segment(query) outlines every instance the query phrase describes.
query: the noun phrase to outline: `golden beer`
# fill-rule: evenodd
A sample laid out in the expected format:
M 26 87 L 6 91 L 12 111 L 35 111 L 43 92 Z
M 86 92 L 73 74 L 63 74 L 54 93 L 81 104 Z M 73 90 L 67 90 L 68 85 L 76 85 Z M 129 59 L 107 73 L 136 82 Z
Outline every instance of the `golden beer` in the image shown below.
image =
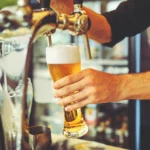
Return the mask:
M 46 50 L 46 58 L 48 66 L 51 76 L 54 82 L 68 75 L 76 73 L 80 71 L 81 70 L 81 66 L 79 49 L 76 45 L 72 45 L 68 44 L 70 45 L 57 45 L 52 47 L 48 47 Z M 82 136 L 86 134 L 88 130 L 88 128 L 86 124 L 82 115 L 81 109 L 78 109 L 73 111 L 67 112 L 64 109 L 64 126 L 63 133 L 66 137 L 77 138 Z

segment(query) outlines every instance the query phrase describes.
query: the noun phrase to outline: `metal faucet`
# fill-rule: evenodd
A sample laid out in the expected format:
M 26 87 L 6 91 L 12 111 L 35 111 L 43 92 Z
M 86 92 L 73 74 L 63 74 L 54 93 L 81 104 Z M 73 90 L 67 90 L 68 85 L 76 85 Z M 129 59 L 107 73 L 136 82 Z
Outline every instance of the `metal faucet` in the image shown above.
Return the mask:
M 0 37 L 7 38 L 14 36 L 17 36 L 27 34 L 35 34 L 34 37 L 33 41 L 37 39 L 39 36 L 44 35 L 44 34 L 49 36 L 54 33 L 57 28 L 63 30 L 69 30 L 70 34 L 75 35 L 85 35 L 85 44 L 87 48 L 87 55 L 90 60 L 91 57 L 89 45 L 88 38 L 86 33 L 90 27 L 90 20 L 85 11 L 82 10 L 82 0 L 74 0 L 74 12 L 69 15 L 63 14 L 56 14 L 55 12 L 49 11 L 48 6 L 49 8 L 48 2 L 50 2 L 50 0 L 44 1 L 46 0 L 41 0 L 41 10 L 32 10 L 29 4 L 29 0 L 18 0 L 18 7 L 15 13 L 5 10 L 0 11 Z M 5 52 L 2 52 L 2 47 L 1 49 L 1 55 L 4 54 L 3 56 L 5 56 Z M 8 52 L 7 50 L 7 54 L 9 54 Z
M 18 0 L 17 2 L 18 6 L 16 11 L 14 12 L 9 11 L 11 10 L 4 10 L 0 11 L 0 38 L 2 38 L 6 39 L 12 37 L 18 36 L 22 36 L 27 34 L 31 34 L 31 36 L 30 40 L 28 44 L 28 47 L 26 59 L 24 75 L 24 87 L 22 105 L 22 134 L 23 136 L 22 143 L 24 143 L 24 137 L 25 133 L 24 124 L 24 120 L 26 120 L 27 116 L 26 92 L 27 90 L 27 82 L 31 60 L 31 55 L 32 43 L 40 36 L 46 35 L 48 38 L 49 46 L 52 46 L 51 35 L 55 33 L 56 29 L 67 30 L 68 30 L 70 34 L 75 35 L 84 35 L 85 43 L 87 51 L 87 55 L 90 60 L 91 56 L 87 33 L 90 27 L 90 20 L 88 16 L 85 11 L 82 10 L 82 0 L 74 0 L 74 11 L 69 15 L 61 13 L 59 14 L 53 11 L 50 11 L 49 8 L 50 0 L 42 0 L 40 1 L 41 5 L 41 9 L 39 10 L 32 10 L 29 3 L 29 0 Z M 4 56 L 9 54 L 13 50 L 7 51 L 3 47 L 3 43 L 0 42 L 0 57 L 4 57 Z

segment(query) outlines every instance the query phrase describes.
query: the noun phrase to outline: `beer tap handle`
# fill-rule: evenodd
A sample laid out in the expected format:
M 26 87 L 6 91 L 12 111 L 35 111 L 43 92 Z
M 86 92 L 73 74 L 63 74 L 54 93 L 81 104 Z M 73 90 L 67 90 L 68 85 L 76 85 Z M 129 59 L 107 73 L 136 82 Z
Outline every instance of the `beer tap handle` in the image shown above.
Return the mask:
M 45 10 L 49 10 L 50 8 L 50 0 L 40 0 L 40 6 L 42 11 Z
M 40 0 L 40 6 L 42 11 L 50 10 L 50 0 Z M 52 42 L 51 33 L 46 33 L 48 46 L 52 46 Z
M 81 4 L 82 6 L 83 0 L 74 0 L 74 2 L 73 0 L 74 4 Z
M 86 50 L 86 54 L 88 59 L 92 59 L 91 54 L 90 48 L 89 41 L 87 33 L 86 32 L 83 36 L 84 40 L 84 42 Z M 76 5 L 78 5 L 74 8 L 79 10 L 82 9 L 83 0 L 75 0 L 73 1 L 75 6 Z M 75 10 L 74 9 L 74 11 L 75 11 Z
M 74 12 L 76 12 L 81 11 L 82 7 L 83 0 L 73 0 L 74 6 Z

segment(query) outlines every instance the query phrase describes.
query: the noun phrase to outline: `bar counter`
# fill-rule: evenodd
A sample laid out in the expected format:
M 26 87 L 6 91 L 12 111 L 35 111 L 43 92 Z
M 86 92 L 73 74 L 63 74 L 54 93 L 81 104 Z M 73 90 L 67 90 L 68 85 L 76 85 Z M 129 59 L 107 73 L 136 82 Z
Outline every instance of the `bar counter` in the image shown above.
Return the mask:
M 70 139 L 66 138 L 62 135 L 52 134 L 52 144 L 54 145 L 58 145 L 53 149 L 56 150 L 56 149 L 59 150 L 58 146 L 59 147 L 60 146 L 61 148 L 59 149 L 63 150 L 127 150 L 127 149 L 111 146 L 110 146 L 100 143 L 94 141 L 90 141 L 79 139 Z M 63 146 L 63 149 L 62 148 Z

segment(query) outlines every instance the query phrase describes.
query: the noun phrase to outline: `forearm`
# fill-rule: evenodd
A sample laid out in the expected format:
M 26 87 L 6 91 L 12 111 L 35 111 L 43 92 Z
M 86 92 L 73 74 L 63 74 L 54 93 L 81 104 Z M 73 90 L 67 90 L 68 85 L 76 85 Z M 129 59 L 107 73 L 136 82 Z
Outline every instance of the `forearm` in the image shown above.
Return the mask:
M 120 77 L 121 82 L 121 86 L 119 88 L 120 94 L 119 98 L 120 100 L 123 99 L 138 99 L 143 100 L 150 99 L 150 72 L 146 72 L 144 73 L 134 74 L 118 75 L 119 79 Z
M 150 4 L 149 0 L 146 0 L 141 2 L 137 5 L 133 2 L 135 1 L 125 1 L 121 3 L 120 4 L 115 10 L 108 12 L 106 12 L 101 15 L 94 12 L 92 12 L 92 10 L 85 8 L 84 8 L 91 20 L 92 24 L 91 28 L 89 32 L 89 37 L 93 39 L 102 44 L 104 44 L 111 47 L 122 40 L 126 37 L 130 37 L 135 35 L 145 30 L 150 24 L 150 20 L 148 15 L 146 15 L 150 13 Z M 94 31 L 95 29 L 95 33 Z
M 106 18 L 103 16 L 99 14 L 88 8 L 83 6 L 84 11 L 85 10 L 91 21 L 91 26 L 89 31 L 88 32 L 89 39 L 90 38 L 96 41 L 97 41 L 97 42 L 102 44 L 103 43 L 110 42 L 111 40 L 111 29 L 109 24 Z

